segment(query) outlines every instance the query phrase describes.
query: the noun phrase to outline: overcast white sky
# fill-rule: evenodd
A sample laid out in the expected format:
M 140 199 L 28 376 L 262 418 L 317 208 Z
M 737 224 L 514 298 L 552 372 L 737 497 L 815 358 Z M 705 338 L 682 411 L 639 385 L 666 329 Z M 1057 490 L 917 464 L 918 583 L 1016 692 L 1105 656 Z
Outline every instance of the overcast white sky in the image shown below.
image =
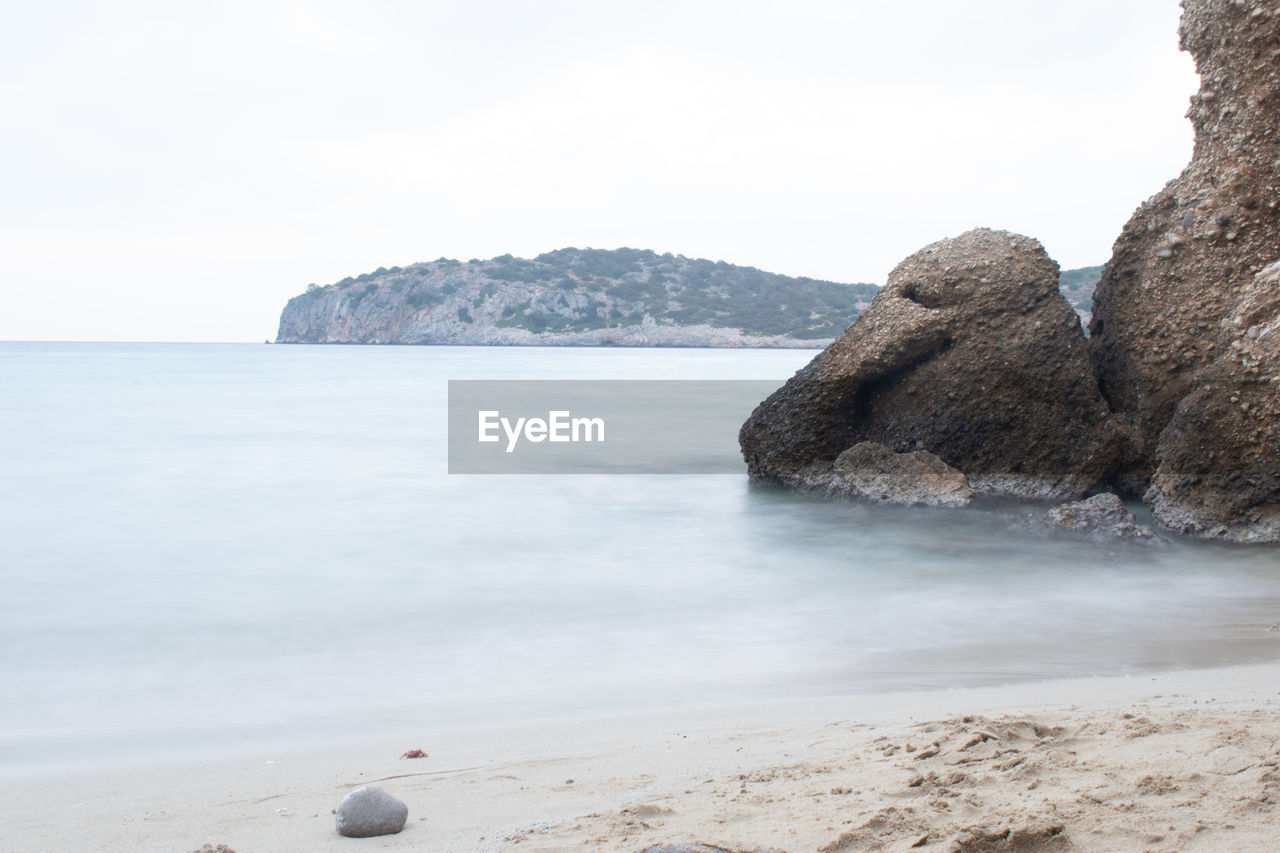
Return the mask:
M 282 304 L 309 284 L 421 260 L 536 254 L 567 246 L 651 248 L 826 279 L 881 282 L 897 260 L 926 243 L 982 224 L 1037 236 L 1065 268 L 1103 262 L 1131 210 L 1178 173 L 1190 157 L 1192 135 L 1183 113 L 1197 84 L 1191 59 L 1177 50 L 1178 0 L 963 0 L 648 0 L 642 3 L 565 0 L 293 2 L 54 2 L 6 3 L 0 49 L 0 340 L 258 340 L 273 338 Z

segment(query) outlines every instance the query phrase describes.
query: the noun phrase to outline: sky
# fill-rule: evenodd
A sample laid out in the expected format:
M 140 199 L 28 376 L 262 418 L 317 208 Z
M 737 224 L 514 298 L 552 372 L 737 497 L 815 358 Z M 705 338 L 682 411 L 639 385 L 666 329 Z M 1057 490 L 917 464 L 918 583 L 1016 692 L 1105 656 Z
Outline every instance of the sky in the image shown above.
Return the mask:
M 378 268 L 441 258 L 529 257 L 562 247 L 647 248 L 828 280 L 881 282 L 898 261 L 923 245 L 982 225 L 1036 236 L 1064 269 L 1102 263 L 1132 210 L 1179 173 L 1191 155 L 1192 133 L 1184 114 L 1197 82 L 1191 57 L 1177 51 L 1178 0 L 1076 0 L 1070 4 L 999 0 L 648 0 L 642 3 L 605 0 L 427 0 L 20 3 L 9 1 L 0 50 L 0 340 L 260 341 L 274 337 L 283 303 L 306 288 Z

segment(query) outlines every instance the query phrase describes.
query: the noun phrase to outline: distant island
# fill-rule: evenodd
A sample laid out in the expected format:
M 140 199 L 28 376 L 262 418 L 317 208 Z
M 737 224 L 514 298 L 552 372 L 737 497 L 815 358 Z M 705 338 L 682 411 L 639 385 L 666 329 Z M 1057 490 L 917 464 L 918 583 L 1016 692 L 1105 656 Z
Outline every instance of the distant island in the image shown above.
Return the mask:
M 627 248 L 611 250 L 564 248 L 526 260 L 508 255 L 464 262 L 447 258 L 401 267 L 383 268 L 325 286 L 312 285 L 288 302 L 282 313 L 276 343 L 750 347 L 819 348 L 828 345 L 869 304 L 879 287 L 868 283 L 844 283 L 786 276 L 722 262 Z M 1063 291 L 1087 323 L 1091 295 L 1101 267 L 1063 272 Z

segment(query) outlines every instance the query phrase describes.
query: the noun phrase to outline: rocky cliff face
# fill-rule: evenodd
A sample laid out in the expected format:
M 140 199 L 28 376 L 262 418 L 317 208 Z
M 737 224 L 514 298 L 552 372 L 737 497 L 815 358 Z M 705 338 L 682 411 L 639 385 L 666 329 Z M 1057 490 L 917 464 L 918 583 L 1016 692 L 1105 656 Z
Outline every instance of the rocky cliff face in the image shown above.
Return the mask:
M 821 347 L 852 321 L 878 289 L 871 284 L 845 284 L 776 275 L 751 268 L 626 248 L 612 251 L 564 249 L 527 260 L 506 256 L 464 263 L 447 259 L 372 273 L 324 287 L 309 287 L 307 292 L 289 301 L 282 314 L 277 341 L 283 343 L 689 346 L 738 347 Z
M 1177 532 L 1240 541 L 1280 541 L 1280 261 L 1256 275 L 1217 334 L 1220 355 L 1197 373 L 1194 387 L 1179 401 L 1154 453 L 1158 466 L 1145 497 L 1158 521 Z
M 1095 384 L 1078 318 L 1057 288 L 1058 268 L 1036 240 L 1007 232 L 981 229 L 927 246 L 898 265 L 870 306 L 840 338 L 757 408 L 740 431 L 740 441 L 751 476 L 801 488 L 835 491 L 850 474 L 836 465 L 847 449 L 873 441 L 896 453 L 926 450 L 967 477 L 968 485 L 977 493 L 1036 498 L 1079 497 L 1110 473 L 1118 455 L 1121 435 Z
M 1198 372 L 1219 358 L 1235 330 L 1222 325 L 1257 274 L 1280 256 L 1280 219 L 1277 214 L 1280 161 L 1280 6 L 1256 0 L 1185 0 L 1180 32 L 1181 46 L 1193 54 L 1202 82 L 1188 113 L 1196 133 L 1193 159 L 1180 176 L 1139 208 L 1120 235 L 1094 295 L 1091 349 L 1102 390 L 1114 409 L 1133 420 L 1137 439 L 1121 483 L 1140 494 L 1159 463 L 1157 450 L 1162 434 L 1182 401 L 1199 385 Z
M 857 440 L 878 441 L 893 451 L 927 450 L 966 475 L 973 490 L 1033 496 L 1061 496 L 1104 484 L 1143 494 L 1158 522 L 1179 533 L 1246 542 L 1280 542 L 1280 114 L 1280 4 L 1272 0 L 1185 0 L 1180 43 L 1194 55 L 1203 83 L 1188 112 L 1197 133 L 1193 160 L 1180 177 L 1142 205 L 1123 230 L 1093 296 L 1089 361 L 1061 318 L 1066 307 L 1049 298 L 1047 259 L 1018 245 L 1029 239 L 978 231 L 930 247 L 903 262 L 880 295 L 849 330 L 754 413 L 739 436 L 752 476 L 807 488 L 831 480 L 832 459 Z
M 1118 485 L 1144 495 L 1159 522 L 1179 532 L 1242 541 L 1280 541 L 1280 273 L 1275 263 L 1280 256 L 1280 123 L 1280 4 L 1255 0 L 1185 0 L 1180 33 L 1182 47 L 1193 54 L 1202 82 L 1188 113 L 1197 134 L 1193 159 L 1180 176 L 1138 210 L 1122 232 L 1096 291 L 1091 345 L 1100 383 L 1114 410 L 1133 421 L 1136 436 Z

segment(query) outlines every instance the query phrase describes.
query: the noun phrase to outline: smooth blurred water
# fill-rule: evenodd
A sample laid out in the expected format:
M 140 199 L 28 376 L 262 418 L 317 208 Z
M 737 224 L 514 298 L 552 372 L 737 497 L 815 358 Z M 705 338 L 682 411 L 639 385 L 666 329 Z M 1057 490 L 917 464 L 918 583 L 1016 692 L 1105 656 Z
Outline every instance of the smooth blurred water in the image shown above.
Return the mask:
M 1180 542 L 1163 549 L 1091 544 L 1017 529 L 1024 507 L 939 511 L 875 507 L 751 486 L 744 476 L 447 476 L 445 388 L 447 379 L 784 379 L 813 355 L 794 351 L 330 347 L 174 344 L 7 344 L 0 344 L 0 770 L 172 755 L 253 743 L 658 706 L 987 683 L 1275 659 L 1280 640 L 1266 629 L 1280 618 L 1280 550 Z

